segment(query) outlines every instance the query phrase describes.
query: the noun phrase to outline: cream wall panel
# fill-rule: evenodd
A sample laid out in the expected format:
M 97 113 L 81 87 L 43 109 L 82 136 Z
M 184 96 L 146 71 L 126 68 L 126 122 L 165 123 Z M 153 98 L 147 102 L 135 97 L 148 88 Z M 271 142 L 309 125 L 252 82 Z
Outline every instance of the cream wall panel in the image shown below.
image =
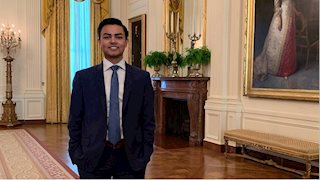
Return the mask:
M 242 10 L 241 1 L 228 1 L 208 0 L 207 3 L 207 36 L 206 42 L 212 52 L 210 77 L 215 77 L 210 79 L 209 99 L 212 98 L 216 98 L 220 99 L 222 98 L 240 101 L 241 96 L 240 96 L 242 87 L 241 84 L 241 76 L 242 72 L 241 65 L 241 55 L 243 48 L 241 42 L 243 36 L 240 28 L 242 19 Z
M 117 0 L 110 0 L 110 7 L 111 17 L 112 17 L 116 18 L 121 19 L 121 9 L 122 9 L 121 5 L 121 1 Z
M 44 111 L 44 92 L 42 89 L 42 81 L 43 83 L 42 71 L 41 46 L 42 48 L 41 40 L 40 21 L 40 3 L 36 0 L 29 0 L 27 6 L 27 24 L 28 34 L 27 38 L 28 42 L 27 51 L 28 66 L 27 71 L 27 86 L 24 93 L 25 99 L 24 104 L 25 102 L 24 120 L 44 119 L 45 114 Z
M 205 127 L 205 139 L 203 140 L 210 142 L 217 143 L 215 144 L 220 144 L 221 140 L 220 141 L 221 135 L 220 136 L 221 130 L 221 120 L 224 119 L 220 117 L 225 115 L 219 111 L 210 111 L 210 113 L 206 113 L 205 117 L 208 121 L 205 122 L 206 126 Z
M 319 131 L 318 122 L 299 121 L 293 119 L 283 118 L 278 117 L 278 118 L 273 117 L 273 118 L 261 116 L 254 116 L 246 115 L 243 121 L 244 123 L 244 129 L 248 129 L 255 130 L 263 132 L 275 134 L 291 137 L 305 140 L 315 142 L 319 142 Z
M 237 100 L 235 99 L 211 98 L 206 101 L 205 108 L 205 141 L 206 141 L 217 144 L 223 144 L 224 142 L 223 135 L 226 129 L 231 129 L 242 128 L 242 104 Z M 219 114 L 219 118 L 215 117 L 217 116 L 213 116 L 210 114 Z M 211 134 L 215 134 L 215 139 L 211 138 Z
M 27 70 L 27 85 L 26 89 L 29 90 L 41 90 L 41 38 L 40 33 L 41 35 L 40 28 L 40 3 L 36 0 L 28 0 L 27 7 L 28 10 L 26 16 L 26 27 L 28 35 L 26 38 L 27 43 L 26 47 L 27 53 L 26 52 Z
M 241 45 L 243 34 L 240 28 L 242 24 L 241 24 L 243 17 L 244 16 L 241 16 L 243 9 L 241 5 L 241 1 L 237 0 L 238 1 L 232 1 L 230 4 L 230 12 L 229 10 L 230 15 L 229 18 L 230 24 L 229 37 L 230 35 L 229 42 L 229 54 L 228 72 L 227 70 L 228 76 L 228 99 L 236 99 L 239 101 L 241 97 L 241 89 L 242 87 L 241 82 L 242 66 L 241 55 L 243 48 L 242 43 Z
M 146 1 L 144 0 L 127 0 L 129 5 L 133 4 L 137 4 L 142 1 Z
M 45 115 L 44 108 L 45 110 L 45 105 L 44 100 L 45 102 L 45 97 L 44 93 L 40 90 L 26 90 L 26 92 L 24 98 L 24 105 L 25 103 L 24 110 L 24 118 L 25 120 L 29 120 L 44 119 L 44 113 Z
M 146 51 L 148 52 L 154 50 L 163 51 L 164 49 L 164 29 L 163 25 L 164 15 L 164 5 L 163 0 L 157 0 L 155 1 L 146 1 L 148 2 L 147 21 L 147 46 Z
M 161 0 L 149 1 L 151 0 L 147 1 L 148 8 L 147 15 L 147 28 L 146 49 L 146 53 L 157 50 L 158 51 L 163 51 L 164 49 L 164 25 L 164 5 L 163 0 Z M 153 68 L 147 68 L 147 69 L 152 75 L 154 72 Z M 164 74 L 164 69 L 163 67 L 160 73 Z
M 23 119 L 27 120 L 31 119 L 32 120 L 37 119 L 41 119 L 43 118 L 44 110 L 44 104 L 43 99 L 25 99 L 25 105 L 26 103 L 25 112 L 25 118 Z
M 12 80 L 13 100 L 16 104 L 16 112 L 19 119 L 23 119 L 23 111 L 22 113 L 23 107 L 23 91 L 25 87 L 26 77 L 25 73 L 27 72 L 25 67 L 26 63 L 26 52 L 25 47 L 27 42 L 25 41 L 26 33 L 25 23 L 26 15 L 26 0 L 20 0 L 22 1 L 14 0 L 0 0 L 0 24 L 15 24 L 15 31 L 21 30 L 21 38 L 22 40 L 20 49 L 17 49 L 15 53 L 10 53 L 13 58 L 15 59 L 12 63 Z M 1 81 L 1 89 L 0 96 L 3 103 L 6 99 L 5 95 L 6 87 L 6 62 L 2 59 L 6 54 L 1 50 L 0 56 L 1 58 L 0 63 L 2 66 L 1 77 L 0 75 Z M 1 116 L 3 112 L 2 105 L 1 106 Z
M 46 58 L 46 52 L 45 54 L 46 46 L 46 42 L 43 36 L 41 36 L 41 83 L 42 89 L 44 93 L 45 96 L 46 92 L 46 60 L 45 62 Z
M 221 98 L 226 98 L 227 94 L 228 76 L 229 43 L 229 39 L 228 35 L 230 30 L 229 22 L 230 0 L 223 0 L 225 1 L 217 0 L 207 0 L 207 21 L 206 40 L 208 47 L 212 50 L 210 68 L 211 75 L 210 76 L 215 78 L 210 78 L 209 98 L 215 96 Z
M 31 99 L 36 96 L 35 100 L 43 102 L 44 100 L 44 94 L 41 83 L 43 79 L 43 72 L 45 72 L 42 66 L 42 61 L 43 61 L 41 53 L 46 50 L 42 48 L 41 44 L 40 21 L 40 0 L 0 0 L 0 23 L 6 23 L 15 24 L 16 30 L 21 29 L 21 49 L 19 49 L 12 55 L 15 59 L 12 64 L 13 88 L 13 101 L 16 102 L 16 112 L 19 119 L 27 119 L 25 109 L 31 110 L 31 112 L 39 111 L 39 105 L 31 104 L 26 104 L 25 99 Z M 0 96 L 2 101 L 5 101 L 5 62 L 1 59 L 0 66 L 1 70 L 0 85 Z M 44 113 L 42 109 L 42 114 L 38 115 L 36 119 L 44 119 Z M 40 110 L 44 107 L 42 102 Z M 2 58 L 5 54 L 0 53 Z M 1 113 L 3 111 L 1 106 Z
M 15 24 L 15 31 L 22 30 L 21 37 L 22 40 L 21 45 L 21 49 L 17 49 L 17 50 L 14 54 L 12 51 L 11 56 L 15 59 L 12 63 L 12 80 L 13 96 L 20 96 L 23 92 L 25 85 L 26 78 L 25 77 L 26 68 L 25 67 L 26 50 L 24 48 L 26 44 L 25 40 L 26 34 L 25 26 L 26 22 L 25 23 L 26 17 L 26 0 L 0 0 L 0 24 Z M 1 76 L 2 82 L 3 82 L 2 86 L 2 90 L 0 96 L 5 98 L 5 95 L 6 63 L 2 58 L 6 55 L 3 51 L 0 54 L 1 59 L 0 63 L 2 64 L 3 68 L 3 76 Z
M 207 45 L 212 51 L 212 55 L 210 77 L 210 86 L 208 99 L 205 106 L 205 130 L 205 140 L 214 143 L 219 144 L 223 144 L 223 134 L 225 130 L 239 128 L 249 129 L 288 136 L 311 141 L 317 142 L 319 138 L 319 104 L 313 102 L 256 98 L 249 98 L 243 95 L 243 81 L 244 75 L 243 73 L 245 48 L 245 28 L 246 0 L 236 1 L 228 1 L 208 0 L 207 21 Z M 219 118 L 212 116 L 211 113 L 219 114 Z M 217 135 L 219 137 L 210 138 L 213 135 Z
M 228 76 L 229 43 L 229 39 L 228 35 L 230 30 L 229 18 L 230 4 L 229 0 L 224 1 L 214 0 L 208 0 L 207 3 L 207 19 L 206 40 L 208 48 L 212 51 L 211 57 L 211 61 L 209 69 L 210 75 L 210 84 L 208 92 L 208 98 L 205 104 L 205 141 L 217 144 L 222 144 L 223 140 L 223 136 L 222 135 L 226 128 L 227 124 L 227 105 L 228 97 L 227 99 L 228 85 Z M 212 116 L 213 113 L 220 116 Z
M 243 115 L 244 117 L 243 122 L 243 126 L 246 128 L 260 130 L 261 128 L 265 128 L 261 130 L 274 133 L 307 140 L 312 141 L 319 141 L 319 132 L 320 127 L 319 120 L 319 108 L 318 103 L 311 102 L 293 101 L 278 100 L 278 101 L 270 99 L 261 99 L 243 98 L 243 101 L 245 108 Z M 254 119 L 256 123 L 252 123 L 252 119 Z M 249 118 L 251 121 L 246 120 Z M 260 121 L 263 125 L 259 124 Z
M 128 0 L 128 17 L 129 19 L 137 16 L 142 14 L 146 14 L 148 6 L 147 5 L 147 0 Z
M 27 24 L 27 13 L 30 9 L 26 7 L 29 2 L 29 1 L 25 0 L 21 1 L 17 0 L 16 8 L 17 8 L 16 14 L 11 14 L 16 16 L 14 16 L 14 18 L 16 22 L 12 23 L 16 25 L 16 30 L 21 30 L 21 37 L 22 41 L 21 44 L 21 48 L 16 51 L 17 53 L 12 55 L 15 59 L 13 62 L 14 65 L 12 71 L 14 72 L 12 73 L 13 79 L 13 96 L 17 95 L 23 97 L 24 89 L 26 88 L 27 84 L 27 65 L 26 67 L 27 62 L 28 42 L 27 38 L 29 34 L 29 31 L 26 26 Z M 31 2 L 36 0 L 32 0 L 30 2 Z M 31 9 L 31 11 L 33 10 L 35 9 Z M 19 116 L 22 117 L 24 116 Z
M 241 124 L 242 120 L 241 117 L 241 113 L 238 113 L 229 111 L 227 117 L 227 123 L 226 127 L 227 125 L 226 129 L 237 129 L 241 128 Z

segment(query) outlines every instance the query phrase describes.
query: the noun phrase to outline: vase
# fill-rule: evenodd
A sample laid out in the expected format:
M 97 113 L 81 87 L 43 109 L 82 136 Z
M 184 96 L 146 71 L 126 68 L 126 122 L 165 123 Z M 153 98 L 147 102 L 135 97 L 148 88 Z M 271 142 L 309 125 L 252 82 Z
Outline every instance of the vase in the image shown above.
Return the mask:
M 154 69 L 155 73 L 151 76 L 154 77 L 161 77 L 163 76 L 159 73 L 160 69 L 160 66 L 154 66 Z
M 203 76 L 199 71 L 201 67 L 201 64 L 193 64 L 191 68 L 191 74 L 190 72 L 189 77 L 203 77 Z

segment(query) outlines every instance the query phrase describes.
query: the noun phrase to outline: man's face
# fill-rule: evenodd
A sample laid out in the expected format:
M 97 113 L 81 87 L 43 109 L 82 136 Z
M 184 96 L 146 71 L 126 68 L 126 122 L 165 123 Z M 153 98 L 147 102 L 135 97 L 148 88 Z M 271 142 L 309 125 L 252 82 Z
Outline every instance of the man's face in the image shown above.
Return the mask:
M 123 57 L 123 53 L 127 45 L 127 41 L 125 37 L 125 33 L 122 27 L 118 25 L 105 25 L 102 29 L 100 34 L 99 45 L 105 56 L 105 58 L 115 64 L 119 62 Z

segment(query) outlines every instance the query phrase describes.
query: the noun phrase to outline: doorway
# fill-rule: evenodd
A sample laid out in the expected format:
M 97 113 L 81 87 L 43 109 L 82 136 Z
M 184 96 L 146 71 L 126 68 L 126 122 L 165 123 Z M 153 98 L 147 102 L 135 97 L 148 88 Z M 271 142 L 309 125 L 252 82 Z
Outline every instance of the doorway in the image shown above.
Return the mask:
M 129 19 L 129 61 L 128 63 L 139 68 L 144 69 L 145 69 L 145 67 L 143 61 L 144 58 L 146 53 L 145 51 L 146 33 L 146 15 L 144 14 L 131 19 Z

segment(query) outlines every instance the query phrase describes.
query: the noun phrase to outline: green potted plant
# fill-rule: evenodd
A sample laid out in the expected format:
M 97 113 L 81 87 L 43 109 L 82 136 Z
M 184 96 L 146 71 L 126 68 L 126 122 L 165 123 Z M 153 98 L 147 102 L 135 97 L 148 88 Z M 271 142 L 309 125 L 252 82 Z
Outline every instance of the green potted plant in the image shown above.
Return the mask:
M 211 53 L 209 49 L 205 46 L 198 48 L 191 49 L 193 48 L 188 48 L 186 51 L 186 55 L 184 59 L 184 60 L 186 64 L 191 66 L 193 72 L 188 76 L 193 77 L 202 77 L 202 74 L 198 72 L 200 70 L 200 66 L 203 65 L 209 64 L 211 57 Z
M 145 56 L 144 61 L 145 66 L 152 67 L 154 68 L 155 74 L 152 75 L 152 77 L 161 77 L 161 74 L 159 74 L 161 64 L 162 65 L 166 63 L 167 57 L 165 53 L 160 51 L 151 51 Z

